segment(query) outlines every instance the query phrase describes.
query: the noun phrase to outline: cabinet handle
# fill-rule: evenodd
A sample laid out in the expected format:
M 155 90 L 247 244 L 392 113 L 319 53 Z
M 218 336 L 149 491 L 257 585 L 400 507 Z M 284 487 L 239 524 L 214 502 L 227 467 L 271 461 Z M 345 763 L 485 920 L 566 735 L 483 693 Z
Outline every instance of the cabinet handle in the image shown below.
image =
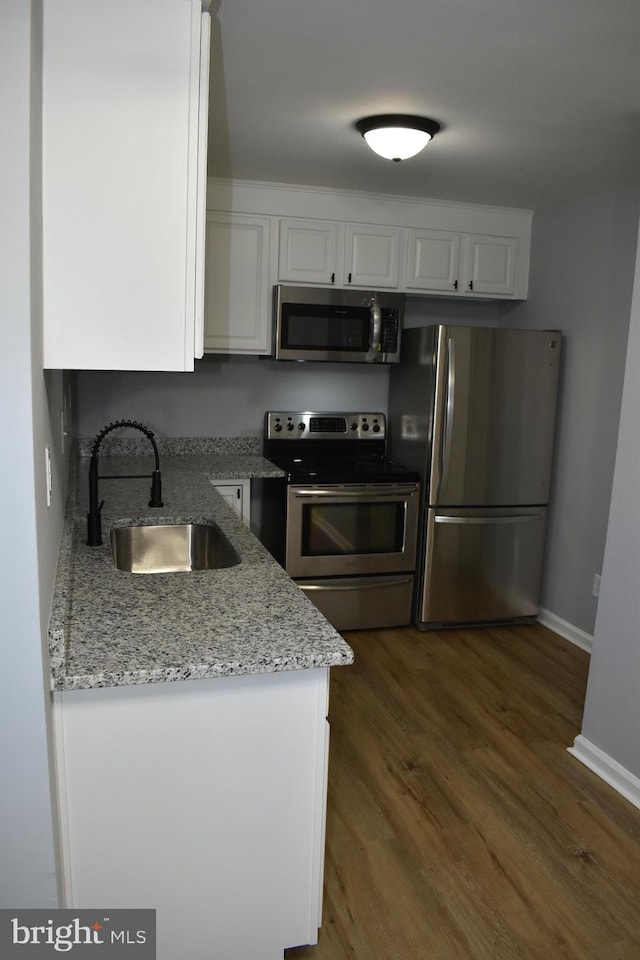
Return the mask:
M 352 275 L 350 272 L 348 275 L 348 283 L 350 284 L 352 281 Z
M 458 288 L 458 280 L 454 280 L 456 281 L 453 281 L 453 287 L 456 291 Z
M 469 290 L 473 290 L 473 282 L 471 279 L 468 284 L 468 288 Z
M 331 283 L 333 284 L 335 281 L 335 273 L 332 273 L 331 276 Z

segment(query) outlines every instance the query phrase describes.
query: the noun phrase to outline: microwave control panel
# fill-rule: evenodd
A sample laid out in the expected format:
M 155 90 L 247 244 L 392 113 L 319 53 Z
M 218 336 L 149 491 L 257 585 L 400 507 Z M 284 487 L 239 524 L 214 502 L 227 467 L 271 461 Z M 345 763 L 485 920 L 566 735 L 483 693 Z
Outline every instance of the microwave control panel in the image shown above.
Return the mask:
M 394 354 L 398 352 L 399 342 L 399 321 L 397 316 L 393 311 L 387 310 L 382 310 L 382 327 L 380 340 L 381 350 L 383 353 Z

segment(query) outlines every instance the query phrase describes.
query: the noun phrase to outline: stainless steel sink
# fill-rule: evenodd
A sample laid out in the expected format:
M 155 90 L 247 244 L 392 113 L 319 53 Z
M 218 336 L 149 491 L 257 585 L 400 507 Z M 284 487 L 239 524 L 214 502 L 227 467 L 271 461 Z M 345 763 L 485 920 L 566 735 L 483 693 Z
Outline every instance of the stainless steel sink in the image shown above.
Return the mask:
M 213 524 L 197 523 L 179 523 L 158 525 L 134 525 L 111 528 L 111 547 L 115 567 L 126 572 L 145 574 L 181 572 L 216 569 L 230 567 L 239 563 L 239 556 L 219 528 Z

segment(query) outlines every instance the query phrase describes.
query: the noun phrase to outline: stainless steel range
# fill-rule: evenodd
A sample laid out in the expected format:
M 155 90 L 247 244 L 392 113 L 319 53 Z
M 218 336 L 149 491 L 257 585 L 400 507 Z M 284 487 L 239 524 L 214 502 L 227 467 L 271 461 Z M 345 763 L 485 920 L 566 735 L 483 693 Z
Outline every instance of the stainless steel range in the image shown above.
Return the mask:
M 380 412 L 268 412 L 265 416 L 264 455 L 286 471 L 286 484 L 263 502 L 263 540 L 276 558 L 333 625 L 342 630 L 402 625 L 410 622 L 417 540 L 419 492 L 418 475 L 386 457 L 386 417 Z

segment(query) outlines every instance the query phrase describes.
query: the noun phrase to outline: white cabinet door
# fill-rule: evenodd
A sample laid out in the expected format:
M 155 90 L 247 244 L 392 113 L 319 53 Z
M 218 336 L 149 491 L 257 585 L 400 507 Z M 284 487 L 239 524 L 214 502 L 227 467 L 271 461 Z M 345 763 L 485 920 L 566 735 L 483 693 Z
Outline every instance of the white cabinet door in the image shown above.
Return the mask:
M 217 491 L 234 510 L 243 521 L 247 527 L 250 527 L 250 479 L 231 479 L 221 483 L 215 482 L 212 484 Z
M 409 230 L 409 241 L 406 285 L 408 289 L 412 289 L 453 293 L 457 291 L 459 286 L 458 276 L 460 255 L 460 234 L 447 231 L 423 230 Z
M 345 281 L 347 285 L 364 286 L 375 289 L 390 288 L 396 289 L 399 284 L 399 274 L 401 229 L 395 227 L 347 224 L 345 246 Z
M 515 289 L 515 281 L 518 244 L 517 238 L 469 234 L 462 237 L 462 276 L 463 293 L 472 295 L 513 296 Z
M 298 282 L 314 284 L 342 284 L 342 271 L 338 269 L 338 258 L 339 250 L 342 246 L 342 225 L 336 223 L 320 221 L 296 220 L 280 220 L 279 244 L 278 277 L 281 282 Z
M 271 310 L 269 262 L 271 219 L 210 211 L 207 215 L 205 284 L 205 320 L 204 343 L 205 352 L 217 353 L 266 354 L 270 352 L 271 326 Z
M 197 282 L 203 272 L 196 265 L 202 250 L 201 218 L 205 186 L 202 138 L 206 132 L 209 15 L 202 15 L 201 0 L 49 0 L 43 6 L 43 340 L 45 368 L 169 370 L 191 370 L 202 345 L 196 342 Z
M 326 668 L 71 691 L 54 695 L 53 713 L 55 736 L 64 908 L 79 909 L 105 904 L 117 908 L 151 906 L 157 909 L 157 960 L 202 960 L 206 957 L 234 960 L 282 960 L 284 948 L 317 942 L 322 893 L 328 738 L 327 716 L 328 672 Z
M 517 238 L 476 234 L 463 234 L 447 231 L 409 230 L 409 240 L 406 288 L 431 292 L 440 292 L 454 295 L 474 297 L 478 296 L 505 297 L 514 297 L 518 243 Z
M 399 278 L 401 228 L 373 225 L 290 219 L 280 221 L 278 279 L 282 282 L 295 282 L 318 285 L 357 286 L 372 288 L 398 288 Z

